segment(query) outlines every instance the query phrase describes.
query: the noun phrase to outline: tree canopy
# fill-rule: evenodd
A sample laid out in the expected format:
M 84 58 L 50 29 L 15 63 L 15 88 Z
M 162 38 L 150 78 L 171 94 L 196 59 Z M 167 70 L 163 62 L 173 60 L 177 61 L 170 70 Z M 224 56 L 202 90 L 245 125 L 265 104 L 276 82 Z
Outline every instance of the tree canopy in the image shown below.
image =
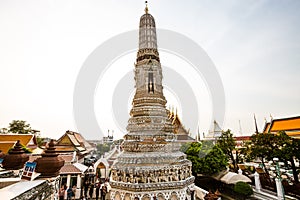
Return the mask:
M 192 170 L 194 175 L 199 174 L 209 175 L 225 170 L 228 162 L 228 160 L 226 156 L 218 146 L 213 145 L 212 141 L 205 141 L 201 143 L 193 142 L 195 143 L 189 143 L 182 146 L 181 150 L 185 153 L 187 154 L 187 158 L 192 162 Z
M 30 125 L 30 123 L 29 125 L 26 121 L 20 120 L 13 120 L 10 124 L 9 122 L 8 131 L 8 132 L 12 133 L 23 134 L 32 134 L 36 132 L 40 132 L 39 131 L 33 130 Z
M 217 144 L 220 148 L 232 162 L 233 168 L 233 169 L 236 173 L 238 170 L 239 157 L 239 153 L 236 149 L 236 142 L 233 136 L 233 133 L 230 132 L 232 131 L 228 129 L 227 131 L 223 131 L 220 137 L 218 138 L 217 143 Z M 235 157 L 234 155 L 234 151 L 236 152 Z
M 104 153 L 109 151 L 111 146 L 111 144 L 97 144 L 96 149 L 97 147 L 97 152 L 99 155 L 103 155 Z
M 299 183 L 298 176 L 298 172 L 295 163 L 294 158 L 300 158 L 300 140 L 289 137 L 284 131 L 282 131 L 275 134 L 271 133 L 264 133 L 254 134 L 251 138 L 251 145 L 247 146 L 249 154 L 248 155 L 251 159 L 258 158 L 261 160 L 263 166 L 265 167 L 265 161 L 270 161 L 275 157 L 279 158 L 280 161 L 284 162 L 286 166 L 292 168 L 295 183 Z

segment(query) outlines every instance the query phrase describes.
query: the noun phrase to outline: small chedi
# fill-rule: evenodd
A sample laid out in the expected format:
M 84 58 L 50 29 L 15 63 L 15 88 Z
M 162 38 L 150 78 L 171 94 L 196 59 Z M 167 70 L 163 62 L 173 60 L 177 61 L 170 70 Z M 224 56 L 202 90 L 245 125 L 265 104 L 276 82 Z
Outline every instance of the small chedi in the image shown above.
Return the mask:
M 192 165 L 190 161 L 186 159 L 186 155 L 179 151 L 180 145 L 175 142 L 174 127 L 169 117 L 166 107 L 166 100 L 163 93 L 162 78 L 162 71 L 157 44 L 155 21 L 153 17 L 149 12 L 147 5 L 144 14 L 140 19 L 139 34 L 139 47 L 134 71 L 135 75 L 135 92 L 127 128 L 128 133 L 124 137 L 124 141 L 122 147 L 124 151 L 117 159 L 112 167 L 110 180 L 111 188 L 111 199 L 118 200 L 131 200 L 135 199 L 146 200 L 154 199 L 165 200 L 163 199 L 182 200 L 191 199 L 191 190 L 194 185 L 194 178 L 192 175 Z
M 38 163 L 37 164 L 35 171 L 42 174 L 39 176 L 41 177 L 47 178 L 52 177 L 56 177 L 59 175 L 59 171 L 62 167 L 64 164 L 64 160 L 60 157 L 58 157 L 58 155 L 55 150 L 55 147 L 54 140 L 51 140 L 49 143 L 47 148 L 40 158 L 37 158 L 34 162 Z
M 3 155 L 3 160 L 2 165 L 4 169 L 9 170 L 18 170 L 23 168 L 25 163 L 29 160 L 29 155 L 25 154 L 25 152 L 22 148 L 22 146 L 20 142 L 20 140 L 18 140 L 14 146 L 8 153 L 7 155 Z

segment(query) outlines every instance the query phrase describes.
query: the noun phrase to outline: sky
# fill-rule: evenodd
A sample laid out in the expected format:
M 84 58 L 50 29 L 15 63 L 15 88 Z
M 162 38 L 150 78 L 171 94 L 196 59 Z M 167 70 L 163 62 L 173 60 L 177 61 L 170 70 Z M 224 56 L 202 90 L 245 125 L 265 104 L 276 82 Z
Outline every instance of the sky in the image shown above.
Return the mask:
M 137 0 L 112 1 L 96 0 L 77 0 L 41 1 L 35 0 L 19 1 L 0 0 L 0 113 L 0 127 L 7 127 L 12 120 L 24 120 L 31 124 L 32 128 L 40 130 L 41 135 L 57 139 L 67 130 L 78 131 L 73 114 L 73 95 L 76 79 L 85 61 L 96 48 L 114 36 L 138 28 L 140 16 L 144 13 L 145 1 Z M 154 16 L 157 28 L 171 30 L 184 35 L 200 45 L 213 62 L 222 80 L 225 96 L 225 118 L 221 126 L 225 129 L 231 129 L 235 134 L 251 135 L 255 130 L 253 116 L 255 112 L 259 130 L 263 128 L 265 120 L 270 120 L 270 115 L 275 118 L 300 115 L 300 12 L 300 1 L 296 0 L 220 0 L 216 1 L 204 0 L 181 1 L 177 0 L 165 0 L 163 1 L 149 1 L 149 11 Z M 95 111 L 100 129 L 98 133 L 81 133 L 88 139 L 98 139 L 109 130 L 114 130 L 115 137 L 120 138 L 126 133 L 125 128 L 116 124 L 116 120 L 111 120 L 112 95 L 116 85 L 125 74 L 133 71 L 136 53 L 131 52 L 112 62 L 107 75 L 99 80 L 95 94 Z M 187 72 L 185 78 L 194 90 L 200 91 L 197 95 L 199 119 L 189 118 L 189 115 L 181 116 L 186 106 L 176 94 L 176 88 L 169 88 L 165 84 L 165 93 L 169 104 L 177 107 L 185 127 L 195 134 L 198 128 L 200 132 L 207 132 L 214 117 L 212 115 L 209 89 L 202 78 L 194 77 L 192 72 Z M 167 68 L 181 69 L 189 66 L 187 62 L 167 52 L 161 51 L 160 56 L 163 68 L 164 79 L 168 80 Z M 129 113 L 134 85 L 133 81 L 127 84 L 132 90 L 129 99 L 125 99 Z M 138 47 L 138 36 L 135 43 Z

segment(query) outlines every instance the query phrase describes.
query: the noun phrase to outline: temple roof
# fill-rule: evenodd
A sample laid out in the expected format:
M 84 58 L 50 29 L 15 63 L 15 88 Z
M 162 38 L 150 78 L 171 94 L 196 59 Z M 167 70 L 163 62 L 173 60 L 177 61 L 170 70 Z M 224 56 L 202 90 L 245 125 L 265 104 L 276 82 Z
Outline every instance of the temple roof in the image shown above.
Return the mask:
M 171 121 L 174 126 L 174 133 L 180 135 L 189 135 L 189 131 L 186 130 L 181 121 L 176 110 L 176 112 L 172 111 L 174 110 L 169 109 L 168 112 L 169 110 L 169 119 L 171 119 Z
M 9 149 L 10 149 L 15 145 L 16 141 L 0 141 L 0 149 L 4 154 L 8 153 Z
M 221 136 L 223 131 L 219 124 L 218 124 L 216 120 L 214 120 L 210 129 L 208 132 L 208 134 L 204 135 L 204 139 L 207 140 L 215 140 L 215 139 L 220 137 Z
M 3 153 L 7 153 L 9 149 L 13 147 L 17 141 L 18 140 L 20 140 L 20 143 L 28 148 L 33 149 L 37 148 L 37 144 L 35 135 L 31 134 L 1 134 L 0 141 L 0 149 Z
M 72 164 L 67 164 L 63 166 L 60 170 L 60 175 L 65 174 L 80 174 L 82 173 L 81 170 Z
M 88 167 L 80 163 L 75 163 L 71 164 L 65 164 L 60 170 L 60 175 L 67 174 L 80 174 L 85 172 L 88 168 Z
M 269 122 L 266 122 L 264 128 L 263 133 L 273 133 L 281 131 L 285 131 L 287 135 L 294 137 L 300 138 L 300 116 L 294 116 L 296 117 L 283 118 L 273 119 Z
M 76 132 L 70 131 L 66 131 L 66 132 L 62 137 L 57 140 L 56 147 L 56 151 L 61 152 L 71 152 L 76 151 L 80 153 L 81 154 L 85 154 L 90 152 L 93 148 L 84 138 L 81 134 Z

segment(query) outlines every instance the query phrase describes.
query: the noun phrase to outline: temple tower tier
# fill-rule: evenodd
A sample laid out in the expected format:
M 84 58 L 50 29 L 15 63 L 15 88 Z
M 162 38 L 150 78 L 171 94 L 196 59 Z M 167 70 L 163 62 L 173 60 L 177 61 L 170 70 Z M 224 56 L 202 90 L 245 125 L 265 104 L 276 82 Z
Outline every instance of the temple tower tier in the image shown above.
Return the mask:
M 159 55 L 157 48 L 157 41 L 155 21 L 151 13 L 150 15 L 146 4 L 145 14 L 141 16 L 139 28 L 139 51 L 138 49 L 134 73 L 135 85 L 135 94 L 133 100 L 127 127 L 127 133 L 124 137 L 124 141 L 122 145 L 123 153 L 119 155 L 112 167 L 110 179 L 111 188 L 111 198 L 117 200 L 126 200 L 141 199 L 146 200 L 154 199 L 165 200 L 163 199 L 181 200 L 190 199 L 190 190 L 194 185 L 194 178 L 191 173 L 192 171 L 192 165 L 190 161 L 186 159 L 186 155 L 179 151 L 180 144 L 176 142 L 176 137 L 174 133 L 174 127 L 168 115 L 168 111 L 166 108 L 166 100 L 163 93 L 162 78 L 163 78 Z

